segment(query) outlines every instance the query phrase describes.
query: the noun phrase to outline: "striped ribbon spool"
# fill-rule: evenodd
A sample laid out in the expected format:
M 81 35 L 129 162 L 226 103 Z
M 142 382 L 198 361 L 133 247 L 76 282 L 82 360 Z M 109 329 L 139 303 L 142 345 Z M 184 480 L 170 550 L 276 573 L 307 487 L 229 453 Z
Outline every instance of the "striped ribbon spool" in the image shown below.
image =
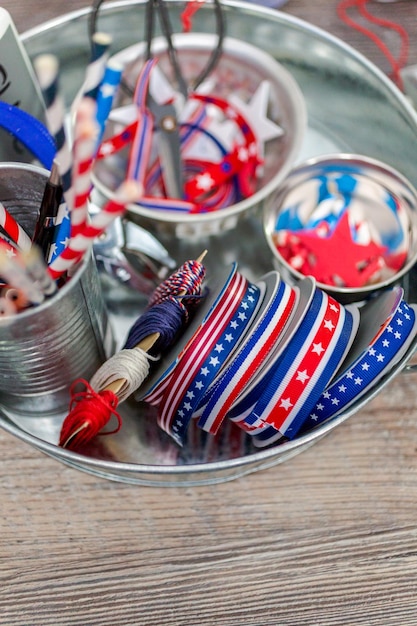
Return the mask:
M 320 289 L 316 289 L 313 299 L 297 332 L 281 355 L 265 389 L 255 404 L 249 416 L 245 418 L 246 423 L 253 425 L 253 434 L 257 434 L 268 425 L 272 426 L 276 432 L 289 438 L 294 438 L 324 389 L 343 360 L 357 330 L 359 318 L 357 309 L 344 307 Z
M 245 340 L 228 366 L 208 391 L 201 404 L 204 406 L 195 413 L 199 416 L 198 426 L 203 429 L 213 434 L 217 432 L 230 409 L 250 382 L 252 378 L 267 360 L 275 344 L 291 318 L 298 298 L 298 288 L 292 288 L 281 280 L 278 272 L 270 272 L 258 284 L 265 283 L 265 295 L 256 319 Z
M 340 413 L 365 394 L 369 389 L 373 388 L 389 369 L 398 362 L 405 353 L 415 336 L 417 324 L 416 319 L 417 306 L 408 304 L 401 298 L 380 328 L 378 321 L 378 313 L 381 309 L 380 299 L 370 303 L 364 313 L 365 319 L 363 323 L 365 336 L 374 335 L 366 347 L 357 358 L 349 359 L 347 365 L 321 395 L 303 426 L 303 432 L 309 430 Z M 397 287 L 392 291 L 385 294 L 385 298 L 394 297 L 402 290 Z
M 207 321 L 203 330 L 188 347 L 181 361 L 174 371 L 159 408 L 158 424 L 181 445 L 194 411 L 207 388 L 218 374 L 231 354 L 238 346 L 254 317 L 261 294 L 261 290 L 247 281 L 244 277 L 237 273 L 230 288 Z
M 316 288 L 315 280 L 310 277 L 299 282 L 297 289 L 297 300 L 294 306 L 290 319 L 277 339 L 269 353 L 268 357 L 253 375 L 232 406 L 228 413 L 228 419 L 236 419 L 240 423 L 240 427 L 245 429 L 249 432 L 253 431 L 253 424 L 246 424 L 245 418 L 250 414 L 256 402 L 268 384 L 272 371 L 283 351 L 296 333 L 313 299 Z
M 195 313 L 193 318 L 181 338 L 173 348 L 163 356 L 159 366 L 148 379 L 147 383 L 140 389 L 142 399 L 151 404 L 157 406 L 161 403 L 173 372 L 186 354 L 189 346 L 199 339 L 203 334 L 207 335 L 207 328 L 213 330 L 210 324 L 215 318 L 219 306 L 233 294 L 241 279 L 237 275 L 237 266 L 234 262 L 231 266 L 221 268 L 215 276 L 211 276 L 206 284 L 206 292 Z M 227 316 L 227 309 L 223 315 Z

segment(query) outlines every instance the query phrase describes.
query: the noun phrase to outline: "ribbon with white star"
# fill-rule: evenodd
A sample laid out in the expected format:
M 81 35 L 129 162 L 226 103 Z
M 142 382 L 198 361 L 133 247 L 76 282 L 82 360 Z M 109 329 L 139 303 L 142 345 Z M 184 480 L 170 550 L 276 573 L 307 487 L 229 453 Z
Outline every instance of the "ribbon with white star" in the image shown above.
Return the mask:
M 254 429 L 269 425 L 290 439 L 294 437 L 342 361 L 358 327 L 356 309 L 350 310 L 337 302 L 330 296 L 318 288 L 298 330 L 280 357 L 265 389 L 259 398 L 250 414 L 245 420 L 247 424 L 253 423 Z
M 151 115 L 143 99 L 150 81 L 152 66 L 146 65 L 139 77 L 135 97 L 139 110 L 139 118 L 130 123 L 120 132 L 102 142 L 97 155 L 98 160 L 113 155 L 131 143 L 127 167 L 128 178 L 134 178 L 144 184 L 144 194 L 139 204 L 147 209 L 193 213 L 204 213 L 230 206 L 255 193 L 259 166 L 261 162 L 256 132 L 237 106 L 222 98 L 198 92 L 189 93 L 189 101 L 198 107 L 191 110 L 191 118 L 181 117 L 180 136 L 182 168 L 186 182 L 184 191 L 186 196 L 181 199 L 168 197 L 164 184 L 162 162 L 152 153 L 154 130 Z
M 256 286 L 249 283 L 238 274 L 239 284 L 216 314 L 211 323 L 211 328 L 207 328 L 206 333 L 191 345 L 181 362 L 181 366 L 176 369 L 160 406 L 159 411 L 158 422 L 178 443 L 182 443 L 194 411 L 208 387 L 219 374 L 228 358 L 238 346 L 241 339 L 251 323 L 261 296 L 261 290 Z M 229 317 L 234 310 L 233 317 Z
M 246 337 L 244 342 L 224 372 L 215 382 L 207 393 L 198 423 L 201 428 L 211 433 L 216 433 L 221 425 L 229 410 L 255 374 L 268 358 L 275 344 L 289 321 L 298 297 L 298 290 L 292 288 L 281 280 L 278 272 L 271 272 L 265 276 L 263 281 L 266 285 L 266 292 L 263 303 L 255 321 Z
M 402 299 L 395 312 L 384 325 L 381 333 L 380 328 L 372 341 L 359 357 L 326 388 L 318 400 L 303 426 L 303 431 L 307 431 L 344 410 L 361 397 L 380 380 L 383 375 L 402 357 L 415 336 L 416 330 L 416 305 L 408 305 Z
M 179 340 L 163 357 L 153 374 L 141 388 L 140 398 L 155 406 L 160 404 L 169 384 L 171 376 L 182 359 L 187 353 L 188 349 L 208 327 L 207 324 L 214 319 L 214 315 L 220 310 L 221 304 L 235 289 L 237 278 L 237 266 L 234 262 L 231 267 L 225 267 L 218 270 L 217 275 L 211 277 L 207 284 L 205 296 L 199 305 L 192 320 Z

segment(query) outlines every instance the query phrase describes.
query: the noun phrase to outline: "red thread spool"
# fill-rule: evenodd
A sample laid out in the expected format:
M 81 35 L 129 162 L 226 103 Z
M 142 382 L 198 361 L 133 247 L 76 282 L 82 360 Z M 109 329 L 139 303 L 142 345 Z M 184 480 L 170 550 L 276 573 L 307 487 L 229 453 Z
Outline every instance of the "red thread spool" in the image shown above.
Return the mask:
M 116 428 L 110 431 L 101 432 L 100 434 L 105 435 L 114 434 L 120 430 L 122 423 L 121 417 L 116 410 L 118 403 L 118 398 L 116 394 L 109 390 L 104 390 L 100 392 L 96 392 L 86 380 L 80 379 L 73 383 L 70 389 L 71 398 L 70 405 L 70 411 L 62 427 L 60 435 L 59 445 L 71 449 L 77 449 L 85 445 L 95 437 L 109 421 L 113 415 L 116 417 L 118 424 Z M 76 387 L 80 384 L 84 384 L 85 389 L 76 391 Z

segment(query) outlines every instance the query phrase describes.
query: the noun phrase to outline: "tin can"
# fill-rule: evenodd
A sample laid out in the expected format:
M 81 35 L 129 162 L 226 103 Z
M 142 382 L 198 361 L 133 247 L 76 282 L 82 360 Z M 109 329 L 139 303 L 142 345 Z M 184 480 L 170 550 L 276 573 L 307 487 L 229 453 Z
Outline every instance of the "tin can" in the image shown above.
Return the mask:
M 42 417 L 67 411 L 69 400 L 69 387 L 76 378 L 89 378 L 106 358 L 106 354 L 112 349 L 112 336 L 97 270 L 92 256 L 88 255 L 71 277 L 55 294 L 39 305 L 0 319 L 0 405 L 7 415 L 30 415 L 34 417 Z M 32 165 L 15 163 L 0 163 L 0 200 L 31 236 L 33 231 L 48 175 L 47 171 Z

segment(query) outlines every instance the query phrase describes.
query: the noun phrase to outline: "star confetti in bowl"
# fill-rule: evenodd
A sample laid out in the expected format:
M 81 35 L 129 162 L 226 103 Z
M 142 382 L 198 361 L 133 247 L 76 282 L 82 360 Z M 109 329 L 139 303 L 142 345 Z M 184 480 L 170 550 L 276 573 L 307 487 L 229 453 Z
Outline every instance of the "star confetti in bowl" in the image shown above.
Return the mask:
M 307 119 L 304 98 L 293 76 L 271 56 L 253 45 L 228 37 L 224 41 L 219 62 L 198 89 L 190 92 L 186 100 L 175 88 L 165 39 L 157 38 L 153 41 L 152 56 L 157 60 L 149 81 L 149 94 L 158 104 L 173 103 L 177 113 L 185 194 L 176 203 L 167 192 L 170 165 L 166 161 L 166 147 L 161 148 L 162 135 L 154 122 L 154 134 L 147 147 L 145 138 L 141 143 L 141 159 L 135 169 L 132 157 L 135 143 L 113 152 L 112 142 L 134 124 L 137 113 L 134 97 L 119 89 L 109 117 L 99 158 L 93 173 L 95 192 L 108 199 L 129 171 L 136 173 L 146 165 L 143 155 L 143 145 L 148 151 L 149 165 L 143 173 L 145 193 L 142 201 L 128 208 L 133 220 L 156 234 L 167 233 L 180 238 L 192 238 L 214 234 L 234 228 L 242 215 L 261 208 L 263 202 L 278 186 L 290 170 L 297 157 L 305 134 Z M 205 66 L 217 41 L 216 36 L 203 33 L 174 34 L 173 40 L 182 72 L 188 85 L 192 85 L 193 79 Z M 112 61 L 123 67 L 123 81 L 137 94 L 146 51 L 143 41 L 115 54 Z
M 335 154 L 308 160 L 292 170 L 281 186 L 266 203 L 264 218 L 264 230 L 276 267 L 293 282 L 307 275 L 315 276 L 319 286 L 344 303 L 364 300 L 371 294 L 400 280 L 417 261 L 417 192 L 408 180 L 393 168 L 377 160 L 355 154 Z

